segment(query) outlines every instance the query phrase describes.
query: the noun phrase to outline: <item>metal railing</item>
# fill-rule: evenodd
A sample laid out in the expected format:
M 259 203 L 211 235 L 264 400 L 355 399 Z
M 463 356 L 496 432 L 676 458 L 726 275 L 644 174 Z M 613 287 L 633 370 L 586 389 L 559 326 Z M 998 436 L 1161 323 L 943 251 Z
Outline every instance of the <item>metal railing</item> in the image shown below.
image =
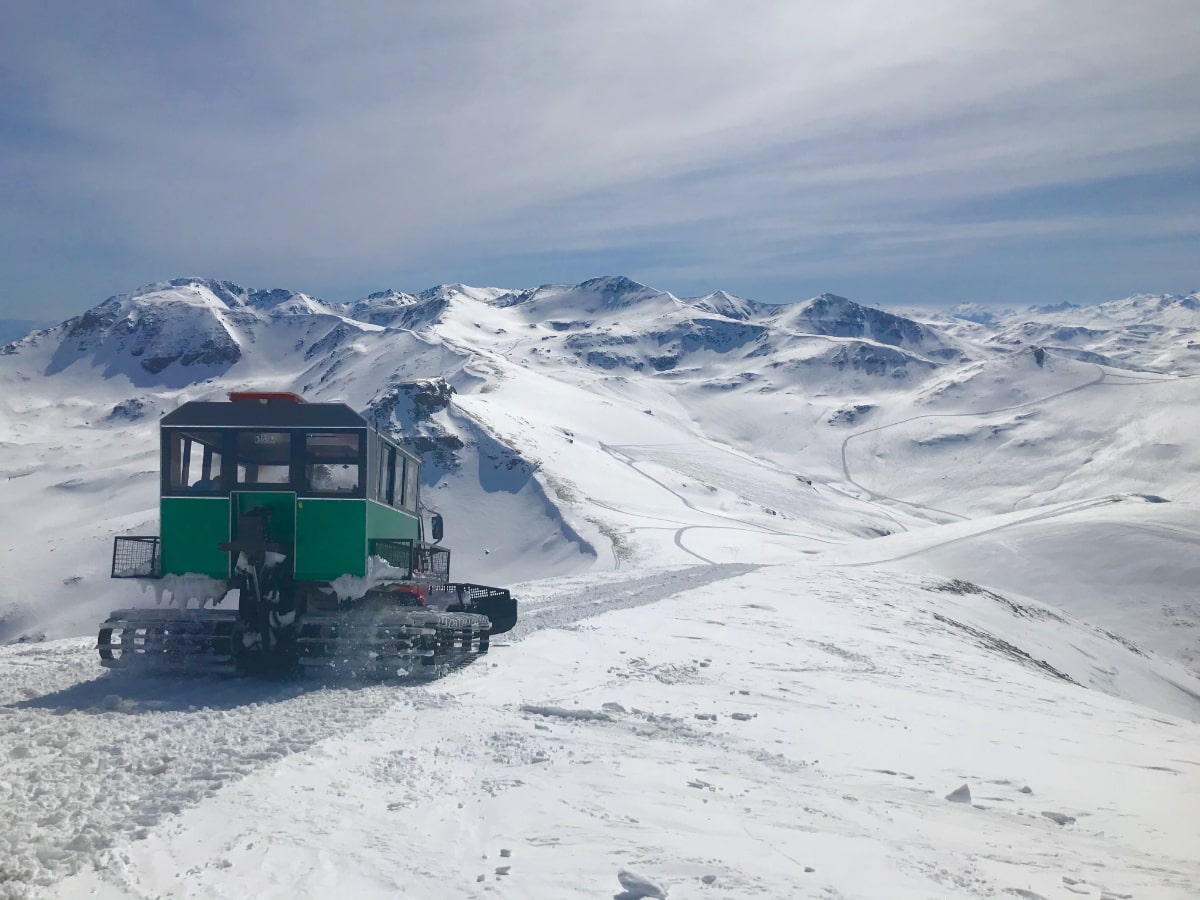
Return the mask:
M 407 579 L 433 584 L 444 584 L 449 581 L 450 563 L 450 549 L 439 546 L 416 542 L 410 539 L 372 539 L 369 545 L 369 555 L 380 557 L 391 566 L 407 571 Z
M 114 538 L 111 578 L 161 578 L 161 542 L 159 536 L 118 536 Z
M 449 582 L 450 566 L 450 550 L 440 546 L 425 544 L 418 544 L 414 549 L 414 575 L 424 581 L 443 584 Z

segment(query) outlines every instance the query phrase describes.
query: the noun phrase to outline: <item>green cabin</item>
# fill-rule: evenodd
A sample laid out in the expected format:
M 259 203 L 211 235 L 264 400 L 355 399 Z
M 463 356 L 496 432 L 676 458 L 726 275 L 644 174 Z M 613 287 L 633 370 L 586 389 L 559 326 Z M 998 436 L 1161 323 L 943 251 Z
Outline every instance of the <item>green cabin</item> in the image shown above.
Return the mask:
M 343 575 L 365 576 L 368 557 L 379 540 L 409 541 L 415 547 L 422 539 L 419 505 L 420 459 L 369 426 L 368 422 L 343 402 L 311 403 L 292 393 L 246 392 L 230 394 L 230 402 L 188 402 L 161 419 L 161 557 L 156 568 L 164 575 L 200 574 L 223 580 L 231 577 L 235 558 L 221 546 L 237 538 L 238 521 L 253 510 L 268 508 L 271 538 L 285 552 L 288 576 L 296 582 L 329 582 Z

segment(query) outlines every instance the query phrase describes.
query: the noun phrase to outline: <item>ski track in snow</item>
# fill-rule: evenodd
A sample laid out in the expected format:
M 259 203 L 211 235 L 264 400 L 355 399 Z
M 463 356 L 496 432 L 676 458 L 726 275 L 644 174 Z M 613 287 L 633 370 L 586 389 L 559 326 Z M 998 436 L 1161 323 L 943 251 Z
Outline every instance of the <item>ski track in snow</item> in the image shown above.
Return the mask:
M 365 682 L 322 682 L 316 679 L 174 678 L 102 673 L 90 639 L 0 648 L 0 665 L 10 676 L 0 687 L 0 806 L 7 820 L 0 834 L 0 900 L 22 897 L 27 886 L 47 885 L 94 860 L 97 854 L 125 841 L 142 839 L 161 821 L 211 797 L 232 782 L 328 739 L 362 728 L 394 706 L 410 706 L 425 689 L 415 684 L 388 685 Z M 603 613 L 640 606 L 753 571 L 757 566 L 730 564 L 625 575 L 570 592 L 556 586 L 521 602 L 521 619 L 509 635 L 493 644 L 493 654 L 547 628 L 568 628 Z M 486 655 L 473 665 L 487 666 Z

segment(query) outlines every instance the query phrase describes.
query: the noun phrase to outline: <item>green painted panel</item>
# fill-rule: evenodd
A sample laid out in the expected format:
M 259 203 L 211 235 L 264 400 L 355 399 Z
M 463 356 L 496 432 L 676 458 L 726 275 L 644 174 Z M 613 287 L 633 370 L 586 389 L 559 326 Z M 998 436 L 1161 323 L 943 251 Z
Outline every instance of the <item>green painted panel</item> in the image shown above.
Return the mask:
M 181 498 L 163 497 L 161 501 L 160 512 L 162 547 L 162 569 L 165 574 L 202 574 L 223 580 L 228 574 L 228 554 L 218 548 L 220 544 L 229 540 L 229 502 L 227 498 Z
M 418 540 L 418 527 L 417 520 L 413 515 L 383 504 L 368 500 L 367 505 L 367 539 L 385 538 L 392 539 L 410 539 L 414 541 Z
M 295 515 L 296 551 L 296 578 L 302 580 L 332 580 L 344 574 L 362 577 L 365 573 L 366 553 L 366 500 L 343 500 L 303 498 L 297 501 Z

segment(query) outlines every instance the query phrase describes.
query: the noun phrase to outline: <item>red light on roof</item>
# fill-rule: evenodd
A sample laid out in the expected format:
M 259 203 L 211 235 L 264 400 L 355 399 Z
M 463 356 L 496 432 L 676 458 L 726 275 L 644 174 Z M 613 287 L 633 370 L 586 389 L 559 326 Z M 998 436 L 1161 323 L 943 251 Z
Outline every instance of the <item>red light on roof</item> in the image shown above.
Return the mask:
M 293 392 L 278 392 L 236 391 L 229 393 L 229 400 L 233 402 L 249 402 L 268 403 L 275 402 L 299 404 L 305 402 L 301 396 Z

